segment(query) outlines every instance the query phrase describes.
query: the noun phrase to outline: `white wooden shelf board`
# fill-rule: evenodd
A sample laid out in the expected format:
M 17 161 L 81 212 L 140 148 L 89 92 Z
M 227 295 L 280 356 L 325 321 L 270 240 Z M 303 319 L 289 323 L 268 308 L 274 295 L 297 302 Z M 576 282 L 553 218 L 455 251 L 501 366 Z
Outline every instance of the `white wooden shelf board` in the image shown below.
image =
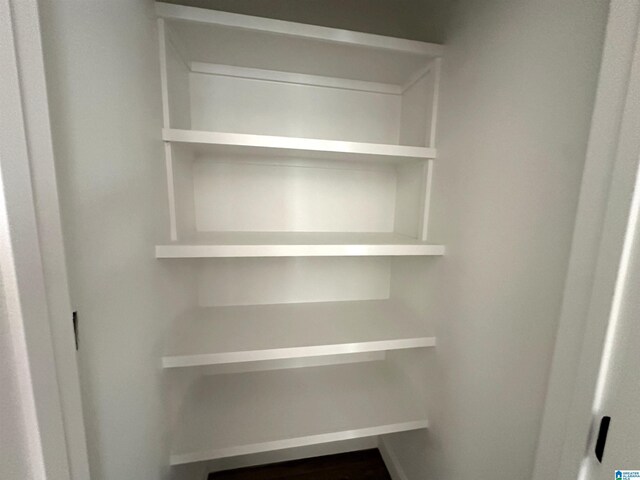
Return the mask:
M 191 240 L 156 246 L 156 258 L 197 258 L 220 257 L 280 257 L 303 256 L 423 256 L 427 255 L 438 256 L 445 255 L 445 246 L 427 244 L 411 237 L 390 233 L 315 233 L 283 232 L 200 232 Z
M 435 346 L 435 338 L 428 335 L 414 314 L 399 302 L 391 300 L 356 301 L 216 307 L 195 309 L 177 320 L 170 335 L 163 362 L 164 368 L 183 367 L 355 353 Z
M 185 6 L 156 2 L 156 12 L 159 17 L 172 20 L 197 23 L 249 31 L 258 31 L 292 38 L 298 38 L 317 41 L 321 43 L 330 43 L 368 48 L 387 50 L 399 53 L 419 55 L 432 58 L 442 56 L 444 49 L 442 45 L 418 41 L 321 26 L 297 23 L 280 20 Z
M 217 155 L 222 154 L 251 155 L 275 157 L 290 157 L 355 161 L 400 162 L 426 160 L 436 158 L 436 148 L 383 144 L 275 136 L 173 129 L 163 129 L 163 140 L 171 142 L 192 144 L 198 153 L 212 154 Z
M 203 376 L 187 394 L 174 435 L 170 463 L 174 465 L 220 458 L 330 442 L 424 428 L 428 426 L 426 415 L 415 394 L 396 371 L 384 361 L 356 364 L 233 374 Z

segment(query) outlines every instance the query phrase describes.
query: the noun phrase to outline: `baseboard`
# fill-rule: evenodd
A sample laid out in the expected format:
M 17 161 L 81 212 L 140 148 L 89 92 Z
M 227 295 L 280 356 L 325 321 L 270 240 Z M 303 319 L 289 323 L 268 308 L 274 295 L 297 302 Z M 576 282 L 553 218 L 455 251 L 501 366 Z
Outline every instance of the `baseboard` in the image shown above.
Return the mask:
M 378 448 L 385 464 L 391 476 L 392 480 L 409 480 L 402 467 L 393 449 L 385 439 L 379 436 L 378 444 Z

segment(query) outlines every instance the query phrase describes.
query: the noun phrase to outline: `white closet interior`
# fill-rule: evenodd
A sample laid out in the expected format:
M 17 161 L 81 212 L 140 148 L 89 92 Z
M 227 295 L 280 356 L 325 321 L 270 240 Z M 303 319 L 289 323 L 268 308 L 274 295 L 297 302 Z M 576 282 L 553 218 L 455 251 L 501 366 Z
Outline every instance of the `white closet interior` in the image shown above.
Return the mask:
M 569 259 L 575 238 L 599 244 L 595 209 L 592 234 L 574 226 L 577 211 L 589 210 L 580 184 L 596 190 L 596 171 L 606 172 L 608 154 L 590 152 L 603 162 L 585 162 L 609 1 L 419 0 L 396 2 L 373 0 L 165 0 L 107 1 L 37 0 L 70 296 L 59 303 L 77 314 L 79 349 L 68 357 L 77 359 L 80 393 L 61 387 L 74 468 L 89 469 L 92 480 L 204 480 L 208 472 L 378 446 L 394 480 L 527 479 L 554 469 L 539 453 L 561 450 L 552 441 L 537 449 L 553 355 L 572 332 L 558 330 L 567 273 L 578 268 Z M 52 220 L 50 205 L 37 192 L 52 176 L 34 149 L 33 175 L 39 219 Z M 597 138 L 615 138 L 618 127 L 614 117 L 595 130 Z M 71 319 L 61 314 L 57 332 L 70 331 Z M 73 339 L 58 337 L 55 348 L 74 348 Z M 75 380 L 56 358 L 58 371 Z M 36 43 L 38 36 L 15 30 Z M 597 102 L 614 105 L 605 94 Z
M 156 257 L 165 262 L 187 262 L 192 270 L 193 304 L 167 329 L 163 361 L 172 400 L 171 465 L 176 465 L 358 439 L 427 428 L 425 371 L 415 374 L 424 364 L 428 349 L 436 345 L 425 293 L 430 281 L 429 266 L 444 254 L 444 246 L 429 244 L 428 224 L 436 129 L 441 45 L 161 3 L 156 3 L 163 96 L 165 156 L 170 227 L 164 242 L 156 246 Z

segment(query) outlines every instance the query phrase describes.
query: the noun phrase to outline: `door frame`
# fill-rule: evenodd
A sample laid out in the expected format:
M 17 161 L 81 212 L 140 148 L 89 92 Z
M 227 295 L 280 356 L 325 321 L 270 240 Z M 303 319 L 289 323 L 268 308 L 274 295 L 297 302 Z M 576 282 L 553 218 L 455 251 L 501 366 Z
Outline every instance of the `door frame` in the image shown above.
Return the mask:
M 24 455 L 33 472 L 33 478 L 86 480 L 90 478 L 69 292 L 58 195 L 37 0 L 0 0 L 0 79 L 3 87 L 0 91 L 0 255 L 0 272 L 9 328 L 9 334 L 19 391 L 21 411 L 14 414 L 24 417 L 25 436 L 29 441 Z
M 621 295 L 624 290 L 630 250 L 637 224 L 640 201 L 639 167 L 640 151 L 640 2 L 625 0 L 611 0 L 599 78 L 564 295 L 532 480 L 567 480 L 580 478 L 584 458 L 592 458 L 595 440 L 593 432 L 599 423 L 602 386 L 606 378 L 608 353 L 619 310 Z

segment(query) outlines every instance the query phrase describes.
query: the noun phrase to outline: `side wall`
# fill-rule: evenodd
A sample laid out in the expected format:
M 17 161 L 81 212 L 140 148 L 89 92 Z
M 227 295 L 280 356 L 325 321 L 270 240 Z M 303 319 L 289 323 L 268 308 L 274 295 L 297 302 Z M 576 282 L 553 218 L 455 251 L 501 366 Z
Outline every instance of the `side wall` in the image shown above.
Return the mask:
M 597 380 L 607 329 L 613 306 L 618 268 L 625 264 L 621 261 L 637 166 L 640 140 L 637 135 L 640 77 L 632 73 L 632 68 L 640 69 L 640 56 L 638 30 L 640 23 L 640 3 L 626 0 L 611 0 L 606 37 L 577 216 L 564 295 L 537 454 L 533 478 L 538 480 L 571 478 L 580 469 L 591 424 L 600 420 L 594 411 Z
M 31 480 L 45 474 L 43 458 L 38 431 L 37 417 L 34 405 L 28 356 L 24 335 L 23 318 L 19 303 L 19 292 L 16 288 L 16 268 L 12 248 L 11 229 L 16 230 L 16 221 L 9 218 L 5 184 L 20 174 L 10 162 L 24 160 L 27 156 L 20 157 L 20 148 L 26 150 L 24 138 L 16 138 L 16 124 L 24 125 L 19 100 L 19 85 L 14 34 L 15 22 L 11 14 L 11 2 L 4 0 L 0 2 L 0 61 L 3 66 L 0 70 L 0 82 L 3 86 L 0 104 L 3 113 L 0 119 L 0 212 L 0 478 L 12 480 L 17 479 Z M 29 203 L 24 201 L 31 191 L 17 198 L 22 203 Z M 12 285 L 6 285 L 8 277 Z
M 168 424 L 164 401 L 167 397 L 160 365 L 163 329 L 176 310 L 189 301 L 182 272 L 172 270 L 187 267 L 182 263 L 165 264 L 154 259 L 154 245 L 169 235 L 163 146 L 160 137 L 162 119 L 157 31 L 152 0 L 40 0 L 40 6 L 46 67 L 72 304 L 79 314 L 79 363 L 90 466 L 92 480 L 153 479 L 168 478 Z
M 5 292 L 0 279 L 0 386 L 0 438 L 0 478 L 13 479 L 31 479 L 42 473 L 41 465 L 31 459 L 32 451 L 29 435 L 31 430 L 26 417 L 23 393 L 20 387 L 21 366 L 26 362 L 13 350 L 14 336 L 11 331 L 11 327 L 5 303 Z
M 430 241 L 446 243 L 449 253 L 442 261 L 442 309 L 433 313 L 439 317 L 437 360 L 432 386 L 437 393 L 430 410 L 431 427 L 423 448 L 427 455 L 416 455 L 415 444 L 419 439 L 402 435 L 389 442 L 409 478 L 475 479 L 527 479 L 531 477 L 561 303 L 587 142 L 607 12 L 607 2 L 600 0 L 485 0 L 459 0 L 449 32 L 443 70 L 438 141 L 439 157 L 436 163 Z

